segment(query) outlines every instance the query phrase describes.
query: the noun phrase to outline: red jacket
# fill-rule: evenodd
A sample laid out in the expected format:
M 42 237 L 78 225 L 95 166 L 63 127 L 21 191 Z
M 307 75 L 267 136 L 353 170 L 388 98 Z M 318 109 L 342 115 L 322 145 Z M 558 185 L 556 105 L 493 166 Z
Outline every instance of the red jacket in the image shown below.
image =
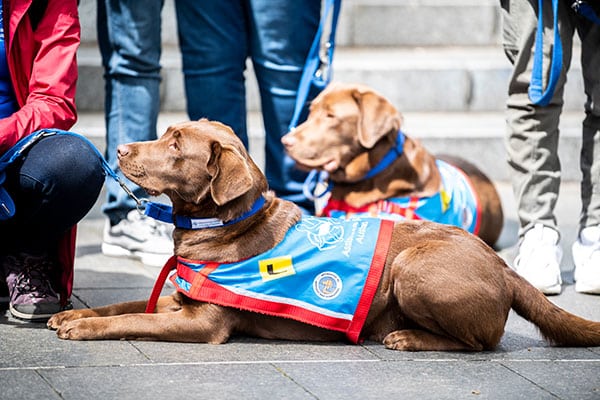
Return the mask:
M 4 153 L 21 138 L 39 129 L 46 128 L 70 129 L 77 120 L 75 101 L 77 74 L 76 53 L 80 43 L 80 28 L 77 5 L 77 0 L 47 0 L 44 13 L 39 18 L 35 32 L 32 27 L 31 3 L 45 3 L 38 0 L 1 0 L 3 4 L 4 30 L 6 51 L 11 80 L 20 109 L 12 115 L 0 120 L 0 154 Z M 64 272 L 61 281 L 61 299 L 65 302 L 71 295 L 75 247 L 76 227 L 74 226 L 62 239 L 58 250 L 58 258 Z

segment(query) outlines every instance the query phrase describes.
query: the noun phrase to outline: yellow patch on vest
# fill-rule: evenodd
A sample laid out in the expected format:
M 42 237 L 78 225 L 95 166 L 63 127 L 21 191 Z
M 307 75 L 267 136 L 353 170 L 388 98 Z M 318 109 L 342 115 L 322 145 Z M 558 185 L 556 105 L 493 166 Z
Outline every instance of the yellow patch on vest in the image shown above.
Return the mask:
M 295 270 L 293 264 L 291 256 L 281 256 L 278 257 L 262 260 L 259 261 L 259 270 L 263 281 L 269 281 L 281 278 L 295 274 Z

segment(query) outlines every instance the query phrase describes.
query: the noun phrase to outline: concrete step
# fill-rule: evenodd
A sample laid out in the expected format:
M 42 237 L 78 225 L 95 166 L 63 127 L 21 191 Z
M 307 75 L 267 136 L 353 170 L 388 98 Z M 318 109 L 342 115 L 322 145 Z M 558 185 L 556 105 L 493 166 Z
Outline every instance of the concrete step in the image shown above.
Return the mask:
M 468 47 L 363 48 L 338 48 L 335 54 L 333 76 L 338 81 L 365 83 L 382 92 L 401 110 L 431 112 L 500 111 L 504 109 L 507 92 L 507 83 L 512 69 L 500 46 Z M 80 75 L 77 96 L 78 108 L 83 111 L 102 111 L 104 104 L 104 85 L 99 53 L 96 47 L 81 46 L 78 56 Z M 185 111 L 185 99 L 180 54 L 177 47 L 167 47 L 163 49 L 161 96 L 162 111 Z M 583 86 L 577 49 L 574 56 L 565 91 L 565 110 L 582 110 L 584 102 Z M 247 103 L 250 111 L 260 110 L 258 91 L 251 64 L 248 62 L 247 79 Z
M 376 0 L 343 0 L 336 38 L 337 44 L 341 46 L 409 46 L 470 45 L 490 45 L 500 43 L 500 22 L 499 2 L 495 0 Z M 96 0 L 82 0 L 79 7 L 82 29 L 82 41 L 87 44 L 96 42 Z M 162 14 L 162 41 L 165 46 L 177 45 L 177 27 L 173 0 L 166 0 Z
M 365 83 L 384 93 L 403 111 L 436 112 L 463 112 L 468 111 L 497 112 L 503 110 L 507 91 L 507 83 L 511 69 L 500 44 L 501 23 L 498 0 L 343 0 L 337 38 L 337 47 L 334 63 L 334 78 L 341 81 Z M 96 1 L 83 0 L 79 7 L 82 23 L 82 45 L 79 53 L 80 77 L 77 102 L 81 111 L 101 111 L 103 107 L 103 85 L 102 72 L 96 38 Z M 185 99 L 181 69 L 181 57 L 178 47 L 174 0 L 166 0 L 162 16 L 163 65 L 162 110 L 168 112 L 185 110 Z M 584 102 L 579 56 L 576 48 L 566 89 L 565 110 L 581 110 Z M 250 111 L 260 111 L 258 91 L 251 64 L 247 63 L 247 103 Z
M 505 181 L 509 179 L 505 147 L 505 118 L 503 112 L 405 112 L 403 131 L 410 136 L 420 140 L 433 155 L 442 153 L 461 156 L 478 166 L 494 181 Z M 581 144 L 581 128 L 582 114 L 573 112 L 563 113 L 560 125 L 561 133 L 559 149 L 564 181 L 579 181 L 581 177 L 579 169 L 579 156 Z M 85 113 L 81 114 L 78 123 L 74 126 L 73 131 L 86 135 L 102 152 L 105 148 L 105 128 L 102 113 Z M 264 167 L 264 131 L 261 113 L 253 112 L 248 115 L 250 143 L 250 152 L 255 161 L 260 167 Z M 184 112 L 164 112 L 159 115 L 158 131 L 161 135 L 171 123 L 188 120 Z
M 501 22 L 499 4 L 498 0 L 410 0 L 342 0 L 342 11 L 339 19 L 336 40 L 340 46 L 452 46 L 491 45 L 500 43 Z

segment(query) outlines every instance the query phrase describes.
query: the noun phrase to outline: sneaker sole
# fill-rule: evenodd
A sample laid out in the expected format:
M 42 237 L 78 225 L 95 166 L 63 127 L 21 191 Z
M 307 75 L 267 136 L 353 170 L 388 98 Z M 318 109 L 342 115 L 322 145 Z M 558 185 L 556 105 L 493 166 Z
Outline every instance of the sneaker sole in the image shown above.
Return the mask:
M 162 267 L 170 257 L 169 255 L 136 251 L 132 251 L 117 245 L 114 245 L 109 243 L 103 242 L 101 247 L 103 255 L 114 257 L 125 257 L 138 260 L 144 264 L 149 266 L 158 267 Z
M 548 287 L 538 288 L 540 291 L 546 295 L 557 295 L 561 293 L 562 287 L 560 284 L 555 284 L 557 285 L 550 286 Z
M 594 294 L 600 294 L 600 286 L 597 286 L 587 285 L 583 283 L 577 282 L 575 284 L 575 291 L 579 293 Z
M 28 321 L 37 321 L 39 322 L 46 321 L 56 313 L 40 314 L 28 314 L 20 312 L 14 308 L 13 307 L 10 303 L 9 308 L 10 312 L 15 318 Z

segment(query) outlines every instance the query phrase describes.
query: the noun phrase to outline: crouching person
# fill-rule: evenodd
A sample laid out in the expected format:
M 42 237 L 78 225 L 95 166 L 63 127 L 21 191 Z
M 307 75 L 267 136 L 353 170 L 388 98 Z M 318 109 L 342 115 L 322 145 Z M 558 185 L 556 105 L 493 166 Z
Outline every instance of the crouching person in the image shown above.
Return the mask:
M 70 135 L 51 135 L 30 143 L 14 161 L 0 165 L 0 278 L 0 296 L 8 298 L 10 312 L 17 318 L 28 320 L 45 320 L 55 313 L 70 306 L 75 248 L 76 223 L 90 211 L 105 180 L 100 159 L 86 141 L 79 137 Z M 80 42 L 80 28 L 76 0 L 23 0 L 0 3 L 0 156 L 14 153 L 31 133 L 47 128 L 70 129 L 76 120 L 75 95 L 77 76 L 76 52 Z

